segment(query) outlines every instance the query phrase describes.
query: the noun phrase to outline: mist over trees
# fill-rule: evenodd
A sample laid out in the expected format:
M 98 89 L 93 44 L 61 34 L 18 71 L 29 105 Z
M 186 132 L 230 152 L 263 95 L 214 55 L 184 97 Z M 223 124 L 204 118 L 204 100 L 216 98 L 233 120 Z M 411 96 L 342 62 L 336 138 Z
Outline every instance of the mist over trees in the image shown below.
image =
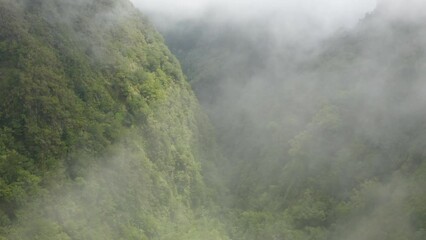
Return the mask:
M 415 14 L 410 7 L 423 7 L 420 2 L 398 10 L 394 7 L 400 2 L 380 2 L 376 10 L 365 15 L 353 29 L 341 30 L 324 39 L 308 39 L 315 35 L 286 32 L 286 26 L 278 34 L 265 18 L 255 18 L 248 21 L 228 21 L 220 14 L 174 22 L 161 29 L 172 52 L 177 55 L 196 93 L 215 126 L 219 146 L 226 159 L 222 165 L 228 193 L 223 202 L 234 214 L 229 219 L 236 229 L 231 238 L 244 239 L 423 239 L 425 226 L 423 206 L 426 193 L 422 189 L 425 183 L 424 170 L 425 102 L 424 94 L 425 30 L 422 14 Z
M 201 174 L 201 166 L 212 161 L 215 152 L 205 146 L 213 146 L 209 124 L 181 71 L 179 63 L 164 44 L 162 38 L 144 16 L 126 0 L 86 0 L 76 1 L 24 0 L 20 1 L 0 0 L 0 234 L 0 239 L 15 240 L 38 239 L 48 240 L 93 239 L 188 239 L 203 235 L 219 238 L 221 225 L 206 217 L 211 194 Z
M 422 240 L 426 238 L 426 111 L 426 26 L 422 9 L 426 6 L 419 0 L 404 3 L 394 0 L 376 2 L 368 1 L 288 1 L 268 0 L 262 3 L 255 1 L 182 1 L 179 9 L 175 3 L 116 0 L 0 0 L 0 240 L 132 239 L 293 240 Z

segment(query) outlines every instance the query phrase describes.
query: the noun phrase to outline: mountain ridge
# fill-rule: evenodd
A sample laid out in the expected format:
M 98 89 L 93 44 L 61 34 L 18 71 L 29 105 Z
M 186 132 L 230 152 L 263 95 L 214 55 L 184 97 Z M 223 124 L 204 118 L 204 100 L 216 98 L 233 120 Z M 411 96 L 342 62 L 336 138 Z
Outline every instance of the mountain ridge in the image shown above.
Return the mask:
M 212 236 L 220 235 L 220 223 L 213 228 L 206 225 L 210 220 L 198 213 L 205 206 L 211 204 L 209 191 L 201 174 L 205 164 L 214 166 L 215 150 L 204 148 L 207 144 L 212 145 L 210 126 L 181 70 L 178 62 L 165 45 L 161 37 L 143 15 L 127 0 L 52 1 L 48 0 L 32 1 L 27 0 L 15 1 L 1 0 L 0 61 L 1 65 L 0 114 L 0 239 L 186 239 L 202 232 L 216 231 Z

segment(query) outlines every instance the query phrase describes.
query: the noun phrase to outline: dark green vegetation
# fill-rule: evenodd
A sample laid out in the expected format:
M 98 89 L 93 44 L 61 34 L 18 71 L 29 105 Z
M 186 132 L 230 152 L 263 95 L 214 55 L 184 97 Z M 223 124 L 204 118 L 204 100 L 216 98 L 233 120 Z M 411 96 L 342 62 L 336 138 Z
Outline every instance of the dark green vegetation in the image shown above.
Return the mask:
M 165 33 L 168 43 L 180 60 L 202 104 L 212 120 L 215 130 L 210 125 L 184 77 L 177 60 L 169 51 L 151 24 L 126 0 L 0 0 L 0 239 L 15 240 L 186 239 L 297 240 L 422 240 L 426 238 L 426 110 L 426 65 L 426 28 L 423 24 L 388 18 L 380 12 L 368 16 L 352 32 L 339 34 L 323 43 L 314 51 L 304 51 L 294 43 L 283 43 L 266 28 L 266 22 L 240 24 L 203 21 L 186 22 Z
M 181 71 L 179 64 L 164 44 L 161 37 L 138 11 L 126 0 L 20 0 L 0 0 L 0 239 L 14 240 L 21 239 L 55 240 L 76 239 L 200 239 L 203 235 L 215 239 L 219 234 L 220 225 L 207 217 L 212 191 L 207 188 L 201 175 L 201 165 L 206 164 L 207 169 L 212 168 L 211 159 L 215 158 L 214 143 L 211 138 L 210 127 Z
M 285 33 L 282 40 L 268 30 L 268 24 L 254 21 L 245 24 L 216 21 L 208 19 L 182 22 L 164 32 L 168 45 L 181 61 L 182 65 L 202 104 L 208 112 L 217 131 L 219 145 L 228 161 L 223 163 L 224 180 L 230 195 L 223 199 L 222 205 L 227 211 L 228 231 L 232 239 L 328 239 L 368 240 L 399 239 L 426 239 L 426 233 L 426 147 L 426 100 L 425 95 L 426 25 L 402 19 L 391 19 L 383 12 L 378 11 L 366 17 L 353 31 L 338 34 L 309 51 L 303 49 L 303 38 L 301 44 L 285 42 Z

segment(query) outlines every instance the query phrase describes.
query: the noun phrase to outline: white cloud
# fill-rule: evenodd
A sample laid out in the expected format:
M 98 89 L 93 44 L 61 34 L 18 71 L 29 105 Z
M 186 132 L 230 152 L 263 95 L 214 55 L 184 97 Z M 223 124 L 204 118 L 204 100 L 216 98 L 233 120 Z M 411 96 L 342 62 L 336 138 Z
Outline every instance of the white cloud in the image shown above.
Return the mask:
M 214 8 L 219 10 L 226 18 L 243 19 L 254 17 L 268 17 L 272 15 L 277 16 L 280 21 L 296 21 L 296 19 L 308 19 L 327 29 L 351 26 L 366 14 L 374 9 L 376 5 L 376 0 L 150 0 L 130 0 L 144 12 L 158 14 L 176 19 L 196 18 L 204 15 L 206 10 Z
M 420 18 L 426 18 L 426 1 L 424 0 L 378 0 L 379 4 L 382 11 L 386 13 L 389 17 L 394 18 L 417 21 Z

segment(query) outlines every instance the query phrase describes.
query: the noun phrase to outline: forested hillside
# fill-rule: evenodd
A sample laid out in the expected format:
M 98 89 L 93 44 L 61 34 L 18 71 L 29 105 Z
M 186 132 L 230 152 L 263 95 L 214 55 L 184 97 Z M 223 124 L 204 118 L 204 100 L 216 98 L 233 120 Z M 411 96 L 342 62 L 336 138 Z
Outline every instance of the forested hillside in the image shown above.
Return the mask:
M 172 54 L 153 25 L 127 0 L 0 0 L 0 240 L 98 240 L 102 239 L 203 240 L 422 240 L 426 238 L 426 81 L 426 25 L 414 16 L 403 18 L 380 5 L 376 11 L 365 16 L 354 29 L 340 31 L 321 41 L 305 39 L 312 35 L 288 33 L 290 23 L 278 34 L 270 19 L 261 18 L 242 21 L 224 18 L 220 11 L 180 22 L 161 29 Z
M 216 152 L 210 126 L 181 71 L 179 63 L 164 44 L 162 38 L 148 21 L 126 0 L 0 0 L 0 239 L 14 240 L 35 239 L 42 240 L 81 239 L 219 239 L 220 225 L 207 217 L 213 191 L 206 187 L 201 168 L 213 169 Z
M 304 38 L 297 42 L 287 42 L 285 32 L 281 39 L 268 30 L 262 19 L 245 23 L 203 18 L 183 21 L 164 30 L 167 43 L 181 61 L 185 72 L 217 130 L 218 142 L 227 160 L 222 166 L 230 196 L 221 203 L 229 212 L 227 219 L 231 239 L 361 239 L 365 240 L 400 239 L 424 239 L 426 235 L 426 193 L 424 187 L 426 183 L 425 147 L 426 131 L 425 65 L 426 25 L 412 16 L 408 19 L 391 17 L 386 10 L 380 8 L 368 15 L 353 30 L 340 32 L 314 46 L 306 47 Z

